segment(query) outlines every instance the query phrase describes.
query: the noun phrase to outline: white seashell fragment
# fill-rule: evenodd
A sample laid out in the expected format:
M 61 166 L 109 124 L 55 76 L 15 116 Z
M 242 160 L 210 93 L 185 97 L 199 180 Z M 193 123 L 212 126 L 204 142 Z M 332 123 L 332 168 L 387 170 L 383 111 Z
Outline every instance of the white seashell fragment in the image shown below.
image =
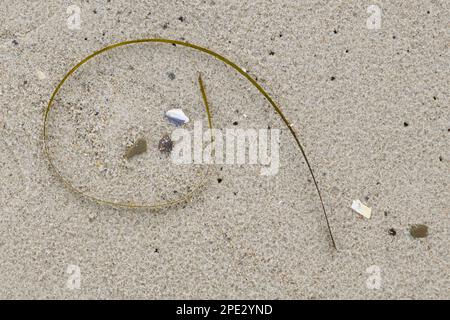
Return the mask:
M 366 206 L 359 200 L 353 200 L 352 206 L 351 207 L 352 209 L 366 218 L 369 219 L 371 218 L 371 208 Z
M 180 126 L 190 121 L 188 117 L 185 114 L 182 109 L 171 109 L 166 112 L 165 115 L 169 122 L 177 126 Z

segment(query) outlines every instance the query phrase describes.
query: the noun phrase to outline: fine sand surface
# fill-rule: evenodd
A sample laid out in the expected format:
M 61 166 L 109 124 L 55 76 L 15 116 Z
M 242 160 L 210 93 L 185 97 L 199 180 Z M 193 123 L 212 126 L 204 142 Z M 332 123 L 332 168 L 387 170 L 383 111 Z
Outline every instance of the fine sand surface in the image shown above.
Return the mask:
M 308 0 L 240 1 L 232 0 L 156 1 L 1 1 L 0 12 L 0 298 L 127 299 L 197 298 L 338 299 L 442 299 L 450 297 L 450 52 L 450 1 L 330 1 Z M 195 124 L 208 125 L 198 83 L 198 73 L 204 78 L 215 129 L 280 129 L 279 171 L 272 175 L 261 175 L 261 164 L 178 165 L 157 149 L 160 138 L 176 129 L 163 118 L 167 109 L 182 108 L 191 120 L 184 128 L 192 131 Z M 188 202 L 160 210 L 108 207 L 76 194 L 63 184 L 44 156 L 42 134 L 44 113 L 52 92 L 70 68 L 91 53 L 113 43 L 140 38 L 169 38 L 201 45 L 222 54 L 247 71 L 273 97 L 300 136 L 322 192 L 337 250 L 333 250 L 319 199 L 306 164 L 289 131 L 265 99 L 244 77 L 211 56 L 170 44 L 142 44 L 117 48 L 86 63 L 69 78 L 58 94 L 48 123 L 50 156 L 61 174 L 74 186 L 92 196 L 113 201 L 151 203 L 176 199 L 191 189 L 206 172 L 206 182 Z M 127 160 L 122 156 L 138 138 L 147 140 L 147 152 Z M 349 208 L 356 198 L 372 209 L 371 219 L 364 218 Z M 428 227 L 427 237 L 413 238 L 409 229 L 418 223 Z

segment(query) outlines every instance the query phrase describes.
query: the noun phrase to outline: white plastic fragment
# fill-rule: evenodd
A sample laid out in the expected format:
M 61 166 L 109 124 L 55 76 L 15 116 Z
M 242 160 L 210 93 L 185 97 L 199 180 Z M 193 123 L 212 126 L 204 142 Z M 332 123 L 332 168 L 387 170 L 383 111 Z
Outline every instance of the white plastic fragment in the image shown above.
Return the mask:
M 365 205 L 359 200 L 353 200 L 352 206 L 351 207 L 352 209 L 366 218 L 369 219 L 371 218 L 371 208 Z
M 171 109 L 166 112 L 165 115 L 170 123 L 175 124 L 173 125 L 179 126 L 189 122 L 190 121 L 188 117 L 185 114 L 182 109 Z

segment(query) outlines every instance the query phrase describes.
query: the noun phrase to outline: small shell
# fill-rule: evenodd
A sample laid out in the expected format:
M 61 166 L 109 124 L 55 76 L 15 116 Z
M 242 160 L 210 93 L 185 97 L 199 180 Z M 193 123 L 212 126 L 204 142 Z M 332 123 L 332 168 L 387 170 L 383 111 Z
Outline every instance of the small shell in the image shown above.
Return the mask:
M 45 80 L 47 77 L 45 73 L 40 70 L 36 70 L 36 74 L 39 80 Z
M 366 206 L 359 200 L 354 200 L 351 207 L 352 209 L 366 218 L 369 219 L 371 218 L 371 208 Z
M 175 125 L 176 126 L 180 126 L 190 121 L 188 117 L 185 114 L 182 109 L 171 109 L 165 113 L 165 115 L 169 122 Z

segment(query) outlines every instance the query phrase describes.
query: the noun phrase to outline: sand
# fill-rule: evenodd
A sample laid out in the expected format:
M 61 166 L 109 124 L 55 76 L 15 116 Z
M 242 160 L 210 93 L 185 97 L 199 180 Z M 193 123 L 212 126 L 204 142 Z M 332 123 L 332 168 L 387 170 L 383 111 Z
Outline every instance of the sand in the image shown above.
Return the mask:
M 449 17 L 450 3 L 443 1 L 375 1 L 381 12 L 381 25 L 367 26 L 367 19 L 374 15 L 371 1 L 133 1 L 50 1 L 29 3 L 5 0 L 0 7 L 0 182 L 0 298 L 9 299 L 173 299 L 209 298 L 318 299 L 447 299 L 450 295 L 450 196 Z M 140 202 L 172 199 L 193 185 L 205 166 L 177 166 L 157 150 L 160 138 L 175 128 L 164 119 L 164 111 L 182 107 L 191 119 L 190 130 L 196 120 L 208 127 L 196 78 L 202 72 L 217 128 L 281 129 L 279 173 L 262 177 L 259 165 L 210 165 L 206 185 L 187 203 L 161 210 L 139 210 L 104 206 L 74 193 L 60 181 L 44 156 L 42 138 L 43 116 L 51 93 L 68 70 L 91 52 L 113 43 L 131 39 L 158 37 L 182 40 L 201 45 L 224 55 L 249 72 L 274 98 L 299 133 L 321 188 L 338 250 L 332 248 L 317 194 L 305 163 L 286 127 L 261 95 L 242 77 L 213 58 L 177 46 L 148 44 L 116 49 L 87 64 L 63 86 L 51 117 L 52 156 L 65 177 L 91 195 Z M 127 161 L 122 153 L 142 136 L 147 141 L 148 151 Z M 356 198 L 372 209 L 371 219 L 363 218 L 349 208 Z M 421 224 L 428 226 L 427 237 L 412 238 L 410 227 Z M 80 8 L 80 21 L 75 16 Z

